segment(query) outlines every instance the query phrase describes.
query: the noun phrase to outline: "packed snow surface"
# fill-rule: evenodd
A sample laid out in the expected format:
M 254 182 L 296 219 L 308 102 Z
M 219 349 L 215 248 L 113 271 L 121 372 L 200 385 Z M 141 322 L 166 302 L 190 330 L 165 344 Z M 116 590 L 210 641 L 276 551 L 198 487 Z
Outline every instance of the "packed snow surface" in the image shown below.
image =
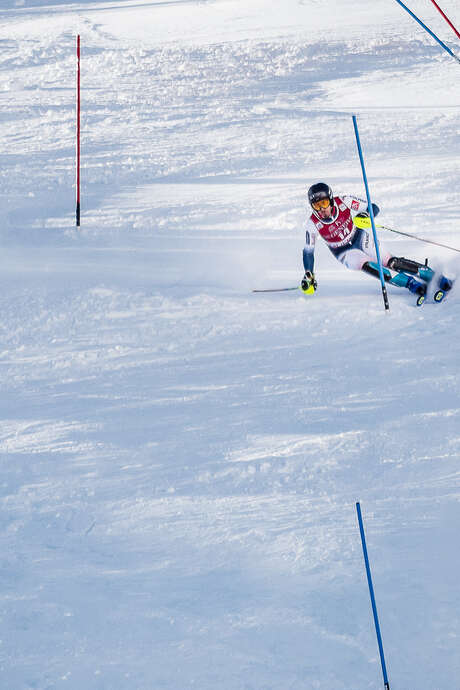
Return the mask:
M 301 278 L 307 186 L 324 179 L 338 192 L 365 195 L 351 116 L 357 114 L 372 198 L 381 208 L 379 223 L 459 249 L 459 65 L 392 0 L 162 0 L 84 1 L 0 0 L 0 242 L 1 414 L 0 685 L 3 690 L 375 690 L 383 684 L 354 504 L 361 501 L 391 690 L 454 690 L 460 688 L 460 547 L 460 392 L 458 296 L 417 309 L 409 293 L 389 286 L 390 313 L 385 314 L 379 281 L 344 269 L 320 243 L 316 252 L 317 293 L 309 298 L 296 291 L 258 294 L 251 290 L 297 286 Z M 457 252 L 380 230 L 380 242 L 391 251 L 458 274 Z M 77 34 L 81 35 L 82 133 L 82 224 L 75 229 L 75 99 Z M 459 55 L 459 41 L 431 2 L 411 0 L 410 7 Z M 442 10 L 459 26 L 458 0 L 442 0 Z

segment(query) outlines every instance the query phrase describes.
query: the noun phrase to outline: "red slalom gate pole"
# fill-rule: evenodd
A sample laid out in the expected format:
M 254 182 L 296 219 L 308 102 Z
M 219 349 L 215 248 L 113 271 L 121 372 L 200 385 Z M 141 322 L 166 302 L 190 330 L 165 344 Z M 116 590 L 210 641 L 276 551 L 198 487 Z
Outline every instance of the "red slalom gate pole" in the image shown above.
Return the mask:
M 77 37 L 77 110 L 76 119 L 77 117 L 76 126 L 76 226 L 80 227 L 80 34 Z
M 458 38 L 460 39 L 460 34 L 453 24 L 439 6 L 436 2 L 435 0 L 431 0 L 431 1 L 435 6 L 443 17 L 453 30 Z

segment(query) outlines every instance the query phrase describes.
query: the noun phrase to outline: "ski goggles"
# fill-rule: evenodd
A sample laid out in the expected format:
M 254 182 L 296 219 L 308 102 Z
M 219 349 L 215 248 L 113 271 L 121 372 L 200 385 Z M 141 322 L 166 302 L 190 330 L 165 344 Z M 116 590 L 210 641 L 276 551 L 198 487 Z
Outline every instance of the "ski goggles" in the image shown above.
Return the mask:
M 328 208 L 330 205 L 330 200 L 326 198 L 327 199 L 322 199 L 318 201 L 312 202 L 312 206 L 314 210 L 320 211 L 319 210 Z

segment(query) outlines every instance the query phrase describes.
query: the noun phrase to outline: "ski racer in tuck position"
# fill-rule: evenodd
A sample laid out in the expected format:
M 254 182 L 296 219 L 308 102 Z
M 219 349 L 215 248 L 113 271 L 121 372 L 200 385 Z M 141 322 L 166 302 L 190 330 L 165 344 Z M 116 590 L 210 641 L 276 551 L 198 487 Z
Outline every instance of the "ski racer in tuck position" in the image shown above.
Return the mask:
M 363 271 L 375 277 L 380 278 L 375 246 L 371 231 L 355 226 L 354 218 L 369 218 L 368 202 L 352 195 L 334 196 L 330 187 L 322 181 L 311 186 L 308 191 L 308 200 L 312 210 L 306 226 L 306 244 L 303 251 L 303 262 L 305 273 L 301 283 L 301 288 L 304 293 L 311 294 L 317 289 L 317 283 L 314 272 L 314 254 L 316 238 L 320 234 L 336 259 L 350 269 Z M 402 257 L 396 257 L 383 250 L 381 254 L 384 279 L 390 284 L 405 288 L 417 296 L 417 305 L 424 303 L 428 285 L 434 276 L 434 271 L 427 265 Z M 441 301 L 447 291 L 451 289 L 452 281 L 442 275 L 439 280 L 439 289 L 435 294 L 435 301 Z M 372 207 L 374 218 L 379 212 L 379 207 L 373 203 Z

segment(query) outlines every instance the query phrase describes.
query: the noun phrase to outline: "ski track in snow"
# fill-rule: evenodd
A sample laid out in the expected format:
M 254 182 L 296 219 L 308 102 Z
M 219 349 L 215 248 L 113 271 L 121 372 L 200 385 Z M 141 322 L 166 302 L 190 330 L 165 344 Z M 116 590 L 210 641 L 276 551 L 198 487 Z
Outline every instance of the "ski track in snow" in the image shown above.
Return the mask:
M 354 504 L 362 503 L 391 687 L 445 690 L 458 687 L 460 634 L 457 539 L 460 489 L 460 413 L 456 290 L 443 305 L 417 308 L 401 290 L 389 289 L 390 315 L 385 315 L 377 281 L 343 270 L 320 244 L 316 249 L 319 292 L 310 300 L 297 293 L 251 294 L 251 288 L 294 286 L 300 280 L 306 185 L 324 178 L 337 190 L 364 193 L 350 118 L 357 112 L 372 194 L 387 225 L 458 247 L 458 66 L 393 3 L 299 1 L 131 2 L 25 3 L 0 1 L 0 195 L 2 207 L 0 291 L 1 450 L 0 677 L 6 690 L 192 690 L 302 690 L 382 687 Z M 74 230 L 75 32 L 82 34 L 82 229 Z M 388 233 L 380 238 L 391 251 L 459 271 L 452 253 Z M 453 46 L 440 15 L 423 0 L 413 0 L 410 7 Z M 443 10 L 459 23 L 454 0 L 443 0 Z

